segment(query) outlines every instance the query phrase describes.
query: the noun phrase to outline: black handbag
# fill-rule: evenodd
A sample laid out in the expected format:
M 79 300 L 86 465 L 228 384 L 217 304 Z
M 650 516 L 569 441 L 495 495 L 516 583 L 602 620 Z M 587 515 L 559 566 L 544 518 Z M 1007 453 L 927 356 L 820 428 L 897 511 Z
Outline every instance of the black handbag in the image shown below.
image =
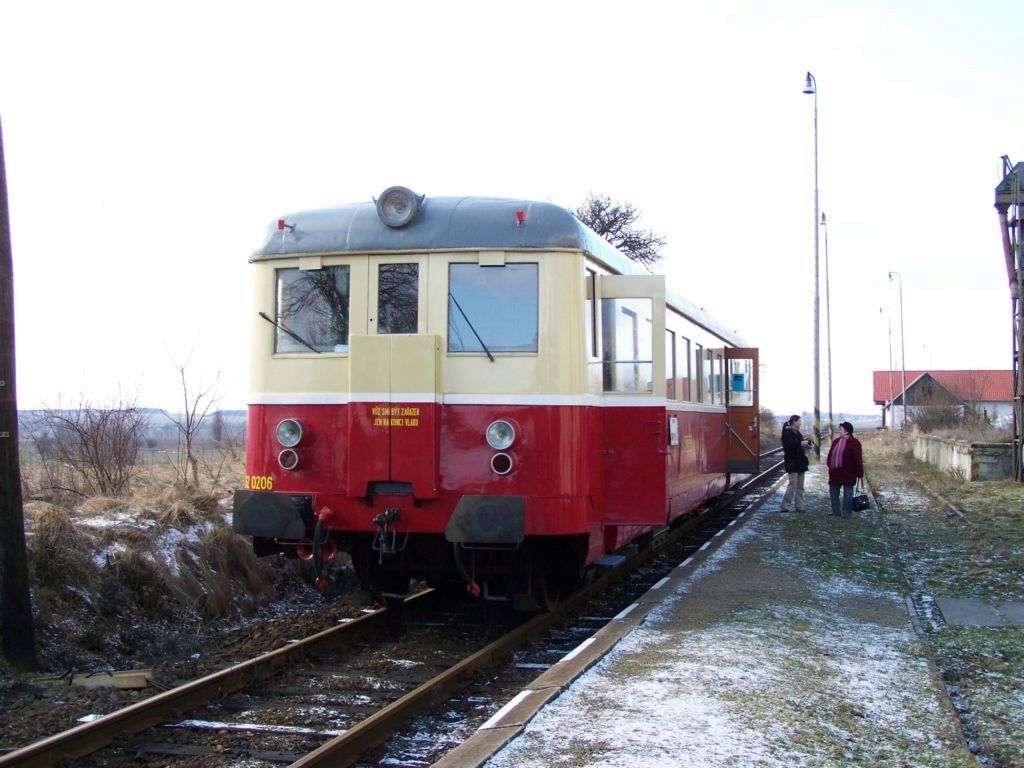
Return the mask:
M 852 506 L 853 510 L 858 512 L 866 510 L 870 507 L 870 500 L 868 494 L 863 491 L 865 491 L 863 479 L 858 480 L 858 489 L 860 493 L 854 496 L 852 502 Z

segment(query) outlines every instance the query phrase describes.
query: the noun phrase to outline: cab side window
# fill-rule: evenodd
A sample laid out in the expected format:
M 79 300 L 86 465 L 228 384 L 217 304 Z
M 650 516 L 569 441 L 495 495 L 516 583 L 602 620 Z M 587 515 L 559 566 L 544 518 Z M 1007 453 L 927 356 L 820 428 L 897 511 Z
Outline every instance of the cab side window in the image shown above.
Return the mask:
M 306 271 L 294 268 L 276 270 L 276 284 L 275 319 L 277 323 L 274 352 L 280 354 L 312 352 L 311 347 L 319 352 L 348 352 L 350 279 L 349 266 L 341 265 Z

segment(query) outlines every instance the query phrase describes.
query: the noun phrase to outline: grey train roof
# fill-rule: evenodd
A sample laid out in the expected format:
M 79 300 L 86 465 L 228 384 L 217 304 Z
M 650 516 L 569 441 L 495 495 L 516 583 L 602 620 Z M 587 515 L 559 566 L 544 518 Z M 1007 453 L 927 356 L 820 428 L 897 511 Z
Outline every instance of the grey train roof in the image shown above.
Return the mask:
M 372 201 L 293 213 L 282 216 L 288 228 L 279 229 L 276 219 L 268 228 L 263 246 L 254 252 L 250 261 L 260 261 L 289 256 L 343 253 L 404 252 L 458 249 L 568 249 L 585 251 L 619 274 L 649 274 L 582 223 L 566 209 L 550 203 L 522 200 L 474 197 L 426 197 L 415 219 L 399 228 L 388 227 L 379 218 L 376 205 Z M 742 340 L 703 311 L 673 291 L 669 291 L 668 302 L 699 325 L 736 346 L 745 346 Z M 516 211 L 525 211 L 523 224 L 517 224 Z

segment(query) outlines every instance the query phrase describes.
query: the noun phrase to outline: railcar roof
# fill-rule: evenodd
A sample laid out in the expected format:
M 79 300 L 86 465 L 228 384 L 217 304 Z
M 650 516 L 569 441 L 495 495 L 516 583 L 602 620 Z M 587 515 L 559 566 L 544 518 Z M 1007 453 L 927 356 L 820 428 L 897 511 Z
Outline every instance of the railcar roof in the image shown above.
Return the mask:
M 373 201 L 292 213 L 282 216 L 288 227 L 279 231 L 276 219 L 268 228 L 263 245 L 252 254 L 251 261 L 259 261 L 287 256 L 342 253 L 404 252 L 458 249 L 500 250 L 505 249 L 562 249 L 581 250 L 599 260 L 614 272 L 641 275 L 647 274 L 642 268 L 582 223 L 568 210 L 550 203 L 515 199 L 472 197 L 427 197 L 414 220 L 401 228 L 392 228 L 382 224 Z M 692 303 L 670 290 L 667 302 L 692 320 L 733 345 L 745 346 L 742 340 Z M 517 224 L 516 211 L 525 211 L 525 222 Z

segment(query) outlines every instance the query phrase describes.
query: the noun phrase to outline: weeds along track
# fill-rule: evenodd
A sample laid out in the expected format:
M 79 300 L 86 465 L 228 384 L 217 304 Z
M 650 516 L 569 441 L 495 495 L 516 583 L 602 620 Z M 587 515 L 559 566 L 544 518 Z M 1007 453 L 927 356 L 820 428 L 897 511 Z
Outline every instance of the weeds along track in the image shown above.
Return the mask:
M 782 471 L 778 463 L 699 514 L 659 533 L 649 547 L 636 549 L 565 600 L 556 611 L 525 618 L 477 602 L 454 605 L 429 590 L 265 654 L 231 666 L 0 757 L 0 766 L 51 766 L 73 759 L 84 766 L 157 765 L 217 766 L 291 764 L 295 766 L 376 764 L 382 759 L 393 765 L 418 764 L 440 757 L 478 726 L 508 694 L 565 655 L 685 558 L 697 550 L 767 492 Z

